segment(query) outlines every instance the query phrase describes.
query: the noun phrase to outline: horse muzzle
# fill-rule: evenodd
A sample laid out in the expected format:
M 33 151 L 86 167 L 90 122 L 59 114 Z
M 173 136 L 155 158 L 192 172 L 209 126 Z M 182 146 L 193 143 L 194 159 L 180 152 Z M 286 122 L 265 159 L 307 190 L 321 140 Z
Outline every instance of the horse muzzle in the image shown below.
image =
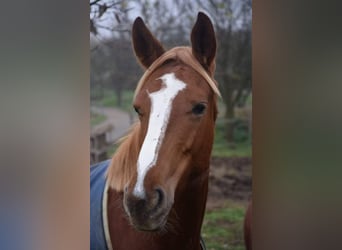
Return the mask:
M 165 192 L 162 188 L 157 188 L 150 192 L 146 192 L 144 198 L 138 197 L 136 196 L 126 188 L 124 192 L 124 196 L 123 203 L 126 214 L 127 214 L 131 224 L 138 230 L 145 231 L 159 231 L 165 226 L 170 209 L 172 205 L 168 200 Z

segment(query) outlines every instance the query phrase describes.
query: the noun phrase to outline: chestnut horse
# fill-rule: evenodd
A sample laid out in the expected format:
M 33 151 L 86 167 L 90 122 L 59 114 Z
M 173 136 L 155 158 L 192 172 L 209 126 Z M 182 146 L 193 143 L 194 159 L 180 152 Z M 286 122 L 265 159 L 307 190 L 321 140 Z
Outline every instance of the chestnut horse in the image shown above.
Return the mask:
M 135 20 L 132 31 L 133 46 L 137 59 L 146 70 L 136 88 L 133 105 L 139 117 L 131 132 L 125 137 L 111 160 L 92 168 L 100 176 L 107 171 L 102 201 L 102 214 L 96 216 L 103 221 L 103 234 L 100 228 L 91 225 L 91 249 L 102 248 L 94 242 L 104 234 L 107 248 L 117 250 L 176 250 L 197 250 L 204 249 L 200 236 L 207 198 L 210 158 L 214 135 L 214 129 L 217 113 L 216 98 L 220 95 L 216 82 L 213 78 L 215 67 L 216 41 L 213 26 L 210 20 L 205 14 L 200 12 L 191 33 L 191 47 L 177 47 L 165 52 L 161 44 L 150 32 L 140 17 Z M 91 204 L 91 210 L 96 211 L 95 205 Z

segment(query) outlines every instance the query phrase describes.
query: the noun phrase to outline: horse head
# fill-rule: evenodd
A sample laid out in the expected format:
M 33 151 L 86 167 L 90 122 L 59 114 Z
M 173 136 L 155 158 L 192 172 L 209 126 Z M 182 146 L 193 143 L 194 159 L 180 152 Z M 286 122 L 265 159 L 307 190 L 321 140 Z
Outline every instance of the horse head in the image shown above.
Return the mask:
M 216 83 L 213 79 L 215 67 L 216 41 L 213 26 L 209 18 L 204 13 L 199 13 L 191 34 L 191 47 L 176 47 L 167 51 L 148 29 L 141 18 L 137 18 L 133 25 L 132 34 L 133 46 L 137 59 L 146 70 L 136 88 L 133 105 L 139 117 L 138 122 L 132 136 L 135 145 L 127 147 L 131 149 L 130 162 L 130 174 L 126 174 L 124 185 L 116 189 L 122 188 L 124 208 L 132 225 L 139 230 L 148 231 L 159 231 L 164 227 L 175 202 L 188 188 L 196 182 L 207 181 L 209 169 L 209 163 L 214 134 L 214 128 L 217 112 L 216 99 L 219 92 Z

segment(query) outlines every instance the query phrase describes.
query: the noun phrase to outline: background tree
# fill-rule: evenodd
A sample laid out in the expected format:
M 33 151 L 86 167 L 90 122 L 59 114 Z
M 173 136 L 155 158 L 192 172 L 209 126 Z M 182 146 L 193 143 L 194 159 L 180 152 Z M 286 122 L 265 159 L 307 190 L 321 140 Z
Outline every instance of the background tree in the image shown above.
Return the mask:
M 101 99 L 104 95 L 104 89 L 114 90 L 116 97 L 116 105 L 122 107 L 122 94 L 125 89 L 132 89 L 137 79 L 137 74 L 132 74 L 132 72 L 139 72 L 139 68 L 137 67 L 131 47 L 130 36 L 130 20 L 127 14 L 131 8 L 128 7 L 128 1 L 95 0 L 90 2 L 91 9 L 90 14 L 91 52 L 91 78 L 92 100 Z M 105 33 L 106 36 L 101 37 L 100 33 Z
M 125 26 L 126 22 L 122 19 L 127 13 L 131 9 L 127 7 L 128 1 L 100 0 L 90 0 L 90 30 L 91 34 L 96 35 L 94 36 L 101 34 L 101 30 L 116 31 L 125 30 Z

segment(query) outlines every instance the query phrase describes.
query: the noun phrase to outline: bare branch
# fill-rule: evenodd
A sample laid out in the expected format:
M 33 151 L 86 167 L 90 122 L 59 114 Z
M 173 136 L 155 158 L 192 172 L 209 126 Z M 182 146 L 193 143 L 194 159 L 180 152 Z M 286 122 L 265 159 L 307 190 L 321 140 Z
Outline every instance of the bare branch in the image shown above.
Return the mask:
M 94 5 L 101 1 L 102 0 L 95 0 L 92 2 L 90 2 L 90 6 Z

